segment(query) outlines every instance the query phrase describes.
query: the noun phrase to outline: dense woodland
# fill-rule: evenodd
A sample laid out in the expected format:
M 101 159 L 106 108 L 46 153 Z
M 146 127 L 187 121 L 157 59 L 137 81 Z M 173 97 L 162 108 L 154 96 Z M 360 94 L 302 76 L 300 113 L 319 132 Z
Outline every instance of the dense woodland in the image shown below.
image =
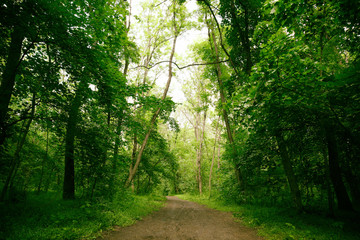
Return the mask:
M 2 0 L 0 6 L 0 183 L 2 204 L 23 203 L 36 194 L 52 194 L 63 199 L 113 199 L 117 194 L 127 190 L 139 195 L 193 193 L 235 202 L 279 206 L 289 205 L 301 212 L 319 211 L 334 217 L 338 211 L 357 211 L 360 205 L 360 3 L 355 0 L 198 0 L 196 10 L 186 8 L 189 1 L 179 0 L 158 0 L 137 2 L 139 14 L 133 15 L 132 1 L 114 0 Z M 177 44 L 178 38 L 202 29 L 207 37 L 192 41 L 188 56 L 181 58 Z M 180 80 L 186 101 L 178 104 L 170 95 L 174 79 Z

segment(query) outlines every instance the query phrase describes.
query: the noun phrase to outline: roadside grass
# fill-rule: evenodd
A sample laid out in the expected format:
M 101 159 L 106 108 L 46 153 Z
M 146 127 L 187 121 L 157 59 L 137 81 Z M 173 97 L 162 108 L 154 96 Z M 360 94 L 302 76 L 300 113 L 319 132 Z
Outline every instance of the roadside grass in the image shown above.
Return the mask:
M 149 196 L 136 196 L 127 192 L 120 193 L 111 201 L 100 199 L 89 201 L 79 199 L 75 200 L 63 201 L 58 196 L 46 194 L 37 196 L 33 194 L 29 196 L 27 202 L 17 203 L 0 203 L 0 239 L 15 240 L 19 240 L 34 239 L 38 240 L 45 239 L 94 239 L 101 235 L 102 231 L 110 229 L 114 226 L 127 226 L 133 224 L 136 220 L 140 220 L 144 216 L 160 208 L 165 201 L 165 197 Z
M 339 218 L 335 219 L 326 217 L 318 214 L 300 213 L 289 207 L 267 207 L 259 205 L 249 204 L 239 204 L 225 202 L 215 198 L 209 199 L 207 195 L 199 196 L 185 194 L 183 195 L 177 195 L 180 199 L 193 201 L 221 211 L 226 211 L 231 212 L 236 220 L 247 226 L 254 228 L 258 231 L 258 235 L 263 237 L 268 240 L 327 240 L 353 240 L 360 239 L 360 228 L 359 219 L 349 219 Z

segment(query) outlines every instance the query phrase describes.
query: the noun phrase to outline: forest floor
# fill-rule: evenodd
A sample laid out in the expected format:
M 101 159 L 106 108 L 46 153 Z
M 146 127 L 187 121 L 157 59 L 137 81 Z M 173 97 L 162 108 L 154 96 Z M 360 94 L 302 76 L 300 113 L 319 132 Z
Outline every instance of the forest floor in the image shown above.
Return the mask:
M 120 239 L 125 240 L 155 239 L 160 240 L 166 239 L 177 240 L 209 240 L 214 239 L 231 240 L 235 239 L 250 240 L 258 240 L 263 239 L 257 235 L 256 230 L 244 226 L 234 220 L 231 213 L 218 211 L 193 202 L 182 200 L 176 197 L 172 196 L 167 198 L 168 200 L 165 207 L 131 226 L 123 228 L 119 227 L 112 231 L 107 232 L 99 239 L 116 240 Z

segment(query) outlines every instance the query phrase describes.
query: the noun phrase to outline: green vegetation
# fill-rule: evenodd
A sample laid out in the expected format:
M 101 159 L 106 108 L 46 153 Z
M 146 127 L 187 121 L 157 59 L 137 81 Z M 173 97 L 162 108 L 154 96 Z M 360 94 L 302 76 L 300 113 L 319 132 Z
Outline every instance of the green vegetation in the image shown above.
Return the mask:
M 22 238 L 33 238 L 47 229 L 64 238 L 87 237 L 99 230 L 126 220 L 125 212 L 129 211 L 132 221 L 144 199 L 130 195 L 161 195 L 185 193 L 217 195 L 224 201 L 234 202 L 249 209 L 239 210 L 243 219 L 254 214 L 253 222 L 262 222 L 264 234 L 286 228 L 285 238 L 308 237 L 306 230 L 315 234 L 311 225 L 317 214 L 330 217 L 321 226 L 338 229 L 341 234 L 347 230 L 348 223 L 360 208 L 360 17 L 360 2 L 356 0 L 207 0 L 153 0 L 131 1 L 107 0 L 3 0 L 0 5 L 0 197 L 1 208 L 0 222 L 4 223 L 6 234 L 21 234 Z M 180 84 L 184 99 L 177 102 L 175 96 L 174 81 Z M 179 47 L 186 41 L 189 52 Z M 131 206 L 128 211 L 115 206 Z M 292 230 L 304 229 L 298 236 Z M 272 213 L 280 218 L 273 219 Z
M 311 214 L 305 213 L 300 214 L 294 209 L 290 207 L 269 206 L 265 206 L 257 204 L 239 204 L 214 198 L 209 199 L 205 194 L 201 196 L 185 194 L 186 195 L 177 195 L 179 198 L 196 202 L 217 210 L 231 212 L 236 220 L 247 226 L 256 228 L 259 235 L 264 237 L 269 240 L 289 240 L 293 239 L 300 240 L 353 240 L 360 239 L 360 233 L 358 228 L 359 222 L 353 220 L 357 219 L 355 215 L 332 219 L 315 213 Z
M 132 224 L 146 215 L 158 209 L 163 205 L 165 198 L 152 196 L 136 196 L 128 192 L 117 193 L 113 201 L 102 199 L 97 199 L 92 201 L 80 199 L 74 200 L 62 201 L 59 195 L 31 195 L 26 203 L 0 204 L 0 211 L 2 215 L 0 225 L 0 239 L 39 239 L 70 239 L 94 239 L 101 234 L 102 231 L 110 229 L 114 226 L 127 226 Z

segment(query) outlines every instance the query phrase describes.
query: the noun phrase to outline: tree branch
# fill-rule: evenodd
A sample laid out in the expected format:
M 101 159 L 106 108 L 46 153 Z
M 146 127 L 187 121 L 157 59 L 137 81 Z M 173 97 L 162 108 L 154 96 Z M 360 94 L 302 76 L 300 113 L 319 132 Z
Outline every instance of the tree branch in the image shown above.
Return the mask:
M 235 65 L 231 58 L 230 54 L 229 54 L 224 45 L 223 42 L 222 32 L 220 26 L 214 13 L 209 2 L 206 0 L 197 0 L 200 2 L 204 2 L 205 4 L 209 9 L 213 17 L 217 27 L 219 34 L 220 40 L 220 44 L 223 50 L 228 57 L 231 64 L 237 76 L 238 75 L 239 75 Z
M 195 66 L 210 65 L 222 63 L 227 62 L 229 62 L 229 60 L 222 60 L 222 61 L 207 63 L 194 63 L 180 67 L 177 63 L 173 62 L 171 63 L 173 64 L 180 70 L 184 69 L 188 67 Z M 149 66 L 149 67 L 144 65 L 140 65 L 136 67 L 132 68 L 133 69 L 140 68 L 140 67 L 148 69 L 150 69 L 162 63 L 168 63 L 171 61 L 164 60 L 166 61 L 161 61 Z

